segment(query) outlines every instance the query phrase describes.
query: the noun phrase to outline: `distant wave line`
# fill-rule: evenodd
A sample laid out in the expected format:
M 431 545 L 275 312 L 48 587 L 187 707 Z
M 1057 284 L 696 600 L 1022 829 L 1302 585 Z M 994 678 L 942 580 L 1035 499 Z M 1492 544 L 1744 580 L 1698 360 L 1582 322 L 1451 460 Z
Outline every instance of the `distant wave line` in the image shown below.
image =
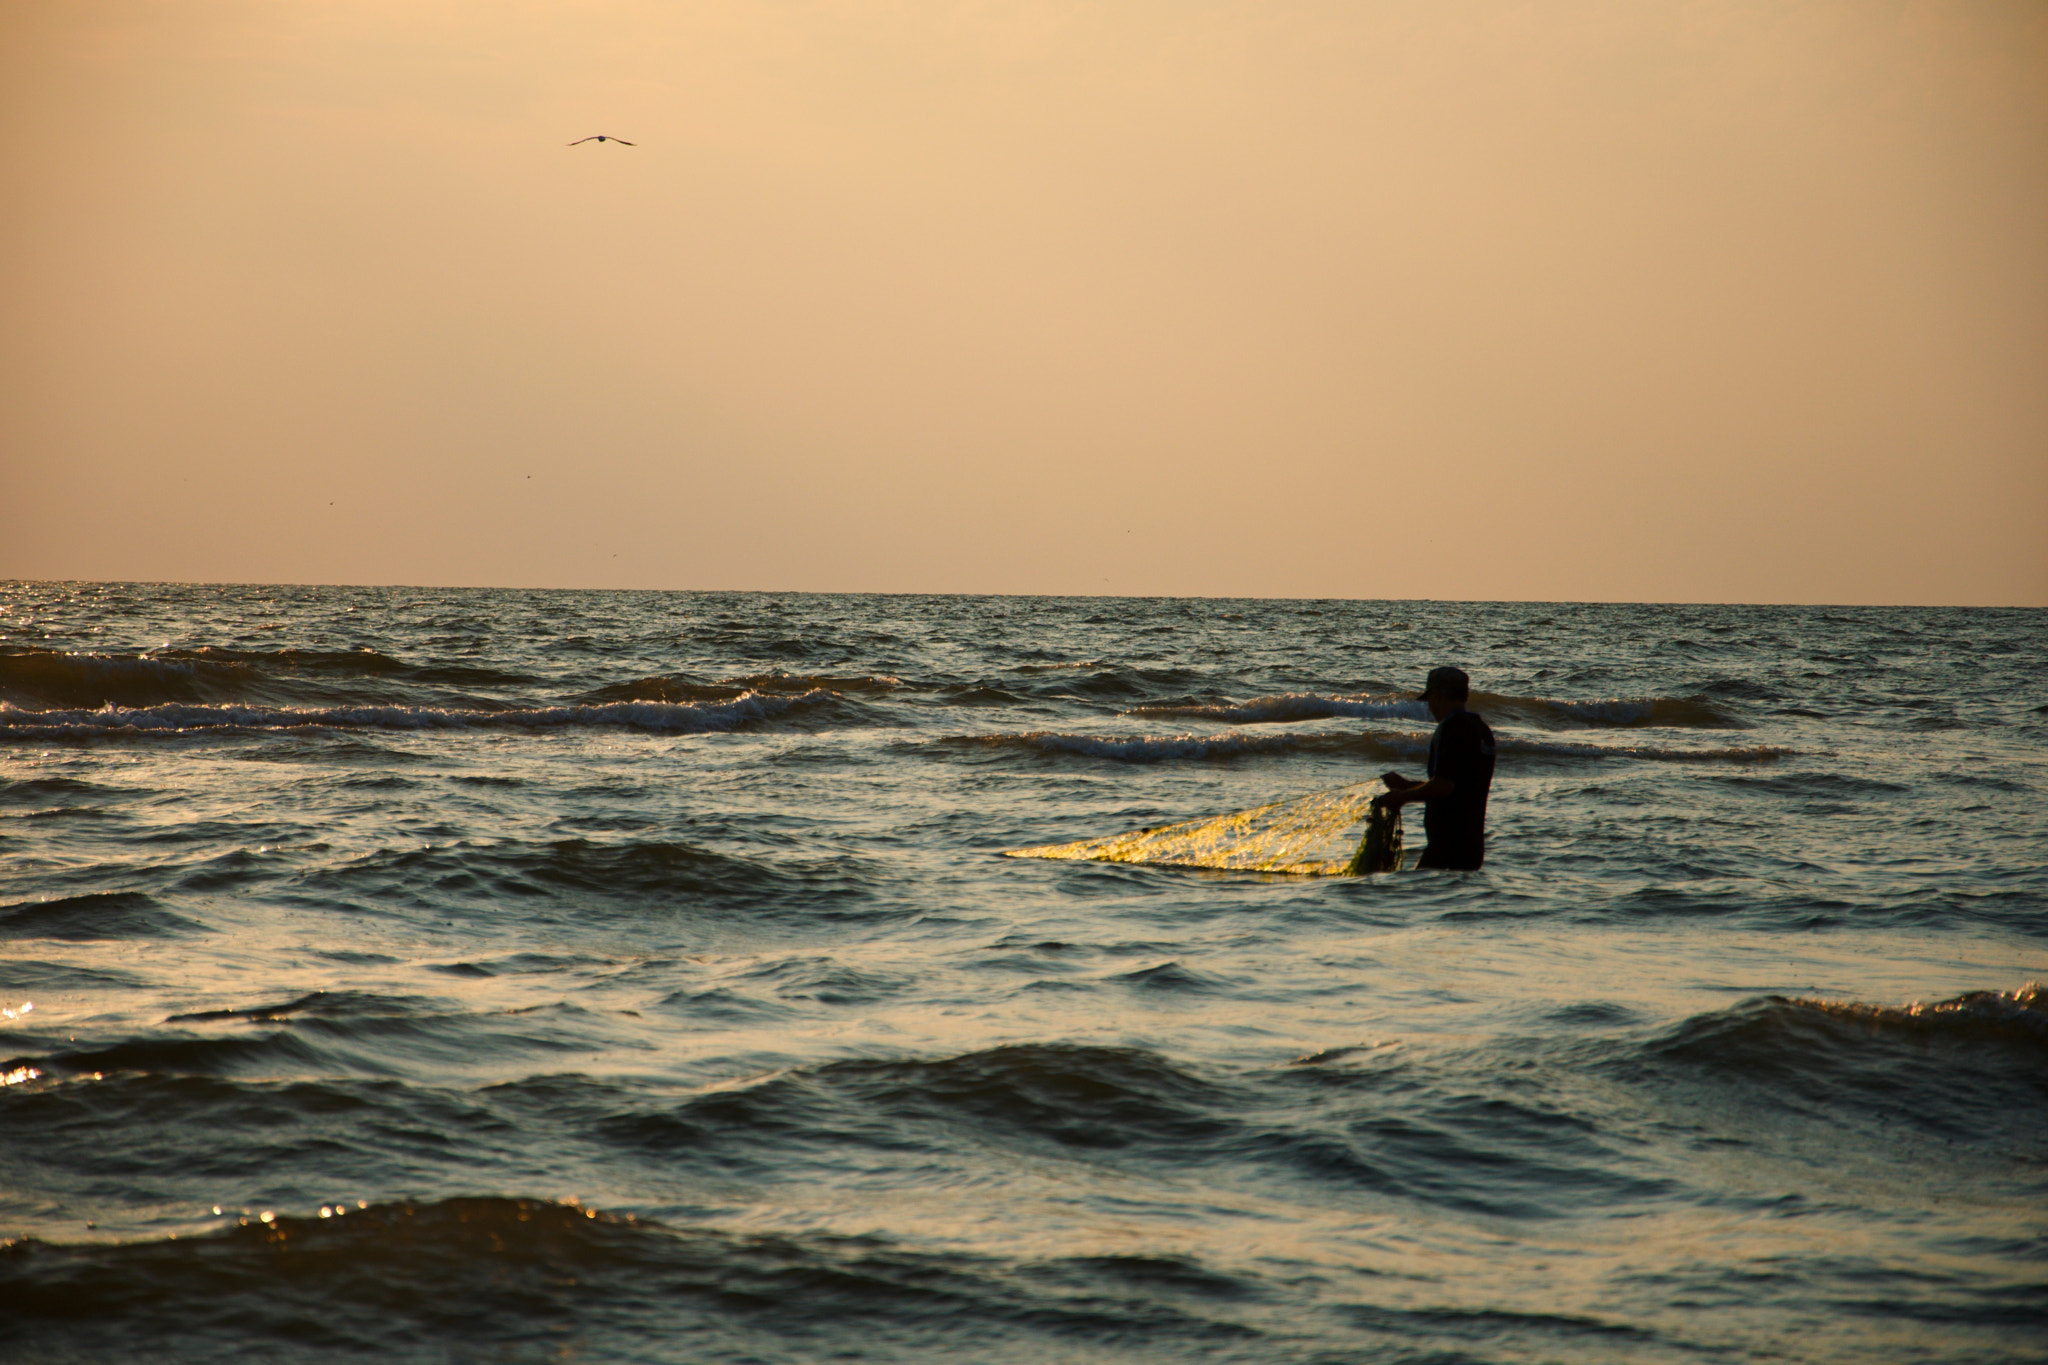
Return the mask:
M 1476 693 L 1471 704 L 1483 714 L 1581 726 L 1735 728 L 1740 722 L 1707 702 L 1682 698 L 1654 697 L 1573 700 Z M 1259 697 L 1242 702 L 1209 703 L 1164 703 L 1141 705 L 1119 713 L 1127 716 L 1206 720 L 1238 725 L 1333 718 L 1432 720 L 1424 702 L 1395 694 L 1360 694 L 1338 695 L 1296 692 Z
M 1228 733 L 1220 735 L 1101 735 L 1038 731 L 1023 733 L 953 736 L 933 742 L 950 747 L 1022 748 L 1048 754 L 1068 754 L 1137 763 L 1310 753 L 1370 755 L 1377 758 L 1417 759 L 1427 754 L 1429 735 L 1411 732 Z M 1655 761 L 1708 761 L 1769 762 L 1797 751 L 1775 746 L 1746 746 L 1698 749 L 1592 744 L 1503 737 L 1497 741 L 1501 755 L 1537 758 L 1616 758 Z
M 107 706 L 97 710 L 31 711 L 0 703 L 0 737 L 30 739 L 227 730 L 281 730 L 315 728 L 410 730 L 529 729 L 605 726 L 688 733 L 725 731 L 840 699 L 836 692 L 816 688 L 796 696 L 774 696 L 750 692 L 726 702 L 698 704 L 630 701 L 523 709 L 489 710 L 388 706 L 293 708 L 168 704 L 139 708 Z

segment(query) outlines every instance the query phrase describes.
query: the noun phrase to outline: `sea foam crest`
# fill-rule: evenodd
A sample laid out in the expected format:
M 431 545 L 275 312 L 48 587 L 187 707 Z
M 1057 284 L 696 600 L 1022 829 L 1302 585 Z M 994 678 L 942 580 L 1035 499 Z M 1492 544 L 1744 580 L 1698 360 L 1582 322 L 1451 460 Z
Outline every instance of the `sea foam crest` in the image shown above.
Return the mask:
M 1797 999 L 1791 1003 L 1839 1017 L 1879 1025 L 1892 1025 L 1930 1029 L 1984 1027 L 2022 1032 L 2048 1042 L 2048 989 L 2036 980 L 2008 992 L 1982 990 L 1935 1002 L 1917 1002 L 1897 1007 L 1820 999 Z
M 168 704 L 139 708 L 108 706 L 92 711 L 31 711 L 0 703 L 0 738 L 41 739 L 226 730 L 275 730 L 312 728 L 413 730 L 530 729 L 607 726 L 682 733 L 723 732 L 836 700 L 838 694 L 815 688 L 797 696 L 772 696 L 749 692 L 726 702 L 697 704 L 629 701 L 523 709 L 487 710 L 392 706 L 289 708 Z

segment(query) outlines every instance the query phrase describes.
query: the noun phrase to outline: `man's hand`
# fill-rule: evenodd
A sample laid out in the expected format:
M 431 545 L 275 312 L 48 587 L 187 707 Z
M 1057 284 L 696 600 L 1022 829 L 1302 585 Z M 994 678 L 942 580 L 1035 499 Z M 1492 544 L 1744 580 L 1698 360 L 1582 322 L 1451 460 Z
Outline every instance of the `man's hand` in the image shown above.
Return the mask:
M 1396 810 L 1416 800 L 1430 800 L 1449 795 L 1456 789 L 1452 779 L 1440 777 L 1418 782 L 1393 772 L 1382 774 L 1382 780 L 1391 788 L 1388 792 L 1374 798 L 1373 804 Z

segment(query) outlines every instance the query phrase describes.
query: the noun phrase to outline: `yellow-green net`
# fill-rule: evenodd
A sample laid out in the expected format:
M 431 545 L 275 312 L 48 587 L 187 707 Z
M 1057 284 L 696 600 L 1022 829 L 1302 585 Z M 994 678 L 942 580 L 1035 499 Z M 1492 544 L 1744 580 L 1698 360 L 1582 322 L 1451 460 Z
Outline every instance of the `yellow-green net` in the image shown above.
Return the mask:
M 1321 876 L 1397 869 L 1402 841 L 1399 812 L 1375 811 L 1370 802 L 1381 789 L 1377 782 L 1361 782 L 1223 815 L 1070 843 L 1009 850 L 1003 856 L 1068 860 L 1086 860 Z M 1362 841 L 1356 831 L 1362 822 L 1369 826 Z

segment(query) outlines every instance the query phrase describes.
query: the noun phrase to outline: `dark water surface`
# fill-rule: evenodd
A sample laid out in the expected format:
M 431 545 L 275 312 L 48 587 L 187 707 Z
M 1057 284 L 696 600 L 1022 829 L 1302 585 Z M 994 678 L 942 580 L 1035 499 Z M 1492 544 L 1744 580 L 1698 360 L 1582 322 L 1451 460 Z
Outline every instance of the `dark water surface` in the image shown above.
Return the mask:
M 0 584 L 0 1281 L 0 1358 L 30 1360 L 829 1361 L 1559 1361 L 2048 1359 L 2048 1000 L 2027 983 L 2048 976 L 2048 613 L 2024 611 L 757 595 Z M 1502 741 L 1485 872 L 1317 879 L 1001 859 L 998 851 L 1208 815 L 1419 765 L 1429 723 L 1410 691 L 1436 662 L 1466 665 Z

